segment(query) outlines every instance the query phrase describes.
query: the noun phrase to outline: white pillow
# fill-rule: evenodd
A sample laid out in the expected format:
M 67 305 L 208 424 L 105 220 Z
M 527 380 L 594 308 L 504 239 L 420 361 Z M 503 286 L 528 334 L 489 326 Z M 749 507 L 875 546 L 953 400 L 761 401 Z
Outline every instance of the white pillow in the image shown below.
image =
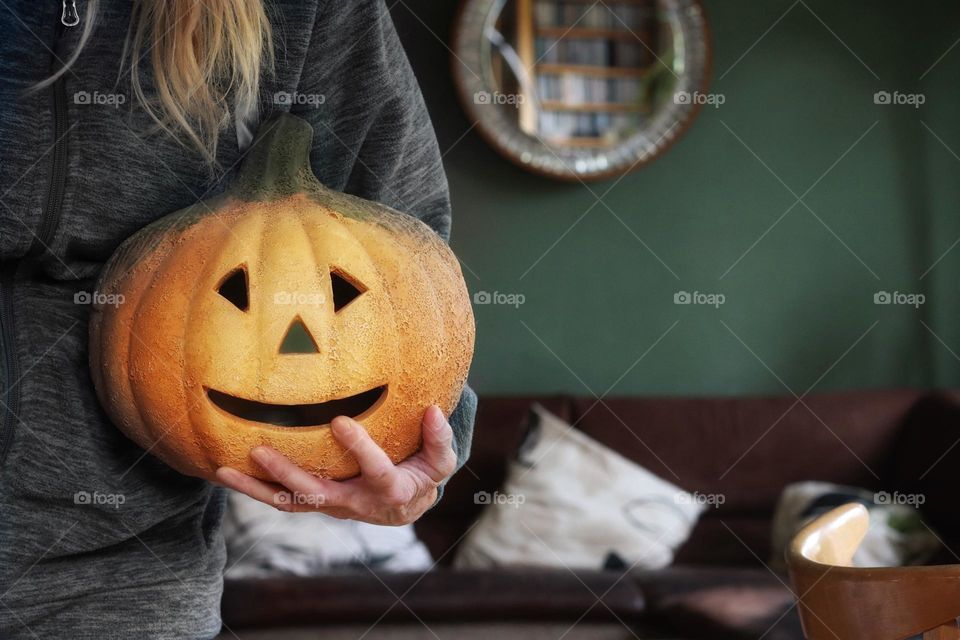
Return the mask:
M 521 565 L 600 569 L 613 555 L 630 567 L 658 569 L 672 563 L 673 551 L 686 539 L 704 506 L 695 497 L 576 430 L 537 404 L 533 406 L 534 425 L 509 468 L 503 492 L 476 495 L 474 499 L 488 504 L 460 547 L 454 563 L 457 568 L 485 568 L 498 565 Z
M 429 551 L 417 538 L 411 525 L 399 527 L 378 526 L 355 521 L 341 520 L 319 513 L 286 513 L 241 494 L 230 491 L 223 525 L 227 551 L 226 578 L 266 577 L 285 575 L 312 576 L 355 571 L 367 572 L 365 568 L 386 571 L 422 571 L 430 569 L 433 563 Z

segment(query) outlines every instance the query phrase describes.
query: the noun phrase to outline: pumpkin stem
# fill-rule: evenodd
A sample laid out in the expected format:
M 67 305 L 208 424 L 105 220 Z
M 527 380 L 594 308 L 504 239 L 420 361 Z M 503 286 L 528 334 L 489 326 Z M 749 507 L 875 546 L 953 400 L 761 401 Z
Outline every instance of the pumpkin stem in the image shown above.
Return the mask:
M 232 189 L 235 195 L 245 200 L 274 200 L 290 196 L 299 192 L 313 190 L 321 186 L 312 170 L 310 162 L 313 134 L 313 128 L 306 120 L 282 111 L 262 123 L 242 164 L 238 178 Z

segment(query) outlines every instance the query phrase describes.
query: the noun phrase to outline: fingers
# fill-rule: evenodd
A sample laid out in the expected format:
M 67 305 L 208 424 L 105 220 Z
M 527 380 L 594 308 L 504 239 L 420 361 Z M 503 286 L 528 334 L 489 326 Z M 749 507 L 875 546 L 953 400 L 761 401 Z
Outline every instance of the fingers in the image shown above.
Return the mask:
M 456 467 L 456 455 L 453 449 L 453 431 L 443 414 L 437 406 L 430 406 L 425 413 L 423 421 L 423 443 L 421 453 L 422 460 L 425 464 L 425 470 L 433 481 L 439 483 L 451 476 Z
M 374 488 L 380 490 L 393 488 L 397 484 L 399 474 L 393 462 L 380 446 L 373 441 L 362 425 L 348 417 L 341 416 L 334 419 L 331 425 L 335 439 L 344 447 L 354 455 L 360 467 L 364 480 Z
M 284 510 L 290 510 L 292 506 L 292 496 L 283 488 L 247 475 L 229 467 L 221 467 L 216 472 L 216 476 L 225 486 L 248 496 L 265 504 Z
M 301 468 L 274 449 L 264 446 L 258 446 L 251 451 L 251 456 L 275 482 L 292 493 L 293 502 L 299 506 L 316 508 L 326 506 L 335 507 L 349 505 L 351 488 L 343 484 L 316 477 Z
M 350 508 L 318 504 L 309 500 L 298 499 L 298 494 L 292 494 L 283 487 L 248 476 L 237 470 L 227 467 L 222 467 L 216 471 L 216 477 L 224 486 L 244 494 L 260 502 L 284 512 L 295 512 L 312 511 L 324 513 L 333 517 L 344 519 L 353 517 L 354 513 Z

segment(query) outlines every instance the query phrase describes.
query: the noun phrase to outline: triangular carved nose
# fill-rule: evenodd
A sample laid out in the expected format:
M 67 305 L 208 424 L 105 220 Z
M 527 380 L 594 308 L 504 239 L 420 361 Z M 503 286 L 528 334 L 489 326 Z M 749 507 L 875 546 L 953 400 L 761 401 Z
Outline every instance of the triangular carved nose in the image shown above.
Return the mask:
M 288 328 L 279 348 L 280 354 L 312 354 L 319 353 L 319 349 L 315 341 L 299 316 L 296 316 Z

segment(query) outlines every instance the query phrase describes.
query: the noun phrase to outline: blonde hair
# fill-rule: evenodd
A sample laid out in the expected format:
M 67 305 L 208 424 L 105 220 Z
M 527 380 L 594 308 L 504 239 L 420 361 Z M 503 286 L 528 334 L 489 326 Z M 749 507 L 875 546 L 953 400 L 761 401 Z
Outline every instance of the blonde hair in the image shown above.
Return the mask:
M 182 144 L 198 151 L 211 166 L 215 166 L 219 133 L 229 124 L 232 115 L 246 116 L 256 112 L 262 75 L 273 72 L 274 56 L 271 27 L 263 0 L 134 0 L 130 23 L 123 50 L 121 72 L 128 60 L 131 88 L 137 102 L 158 126 Z M 68 70 L 91 35 L 99 0 L 88 0 L 84 12 L 84 28 L 78 48 L 59 71 L 36 87 L 47 86 Z M 148 56 L 153 70 L 153 88 L 149 97 L 141 81 L 141 58 Z

